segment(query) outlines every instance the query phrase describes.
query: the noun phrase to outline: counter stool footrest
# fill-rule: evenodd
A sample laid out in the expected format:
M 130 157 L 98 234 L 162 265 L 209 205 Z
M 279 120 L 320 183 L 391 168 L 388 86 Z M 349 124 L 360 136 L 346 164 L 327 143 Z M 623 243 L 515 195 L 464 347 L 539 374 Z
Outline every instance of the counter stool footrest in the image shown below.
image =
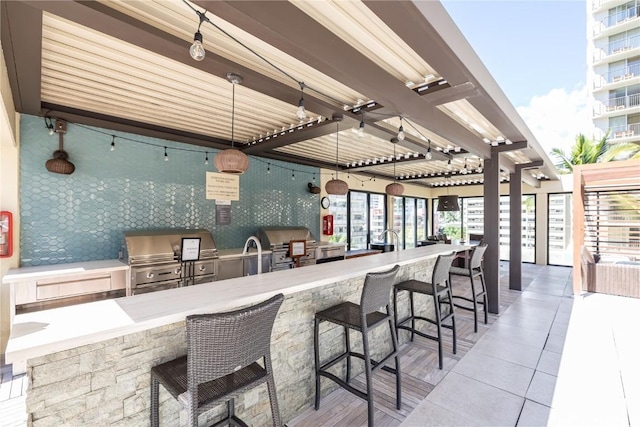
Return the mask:
M 366 401 L 368 401 L 369 397 L 366 393 L 352 386 L 351 385 L 335 375 L 325 371 L 319 371 L 317 374 L 333 381 L 348 391 Z

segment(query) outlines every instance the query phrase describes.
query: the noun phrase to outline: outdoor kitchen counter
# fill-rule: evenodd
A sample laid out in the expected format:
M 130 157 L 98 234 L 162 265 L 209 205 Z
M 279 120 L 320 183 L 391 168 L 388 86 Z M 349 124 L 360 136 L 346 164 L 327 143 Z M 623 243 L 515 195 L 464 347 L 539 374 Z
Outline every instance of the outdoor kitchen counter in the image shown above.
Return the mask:
M 243 248 L 232 248 L 230 249 L 222 249 L 217 251 L 218 259 L 222 259 L 233 258 L 241 257 L 243 252 Z M 249 248 L 247 254 L 243 256 L 257 256 L 258 252 L 255 247 Z M 268 256 L 273 252 L 269 249 L 262 249 L 262 256 Z
M 116 259 L 111 260 L 91 261 L 52 265 L 33 266 L 9 269 L 7 273 L 2 278 L 2 283 L 7 284 L 32 280 L 69 277 L 84 273 L 98 273 L 115 271 L 120 270 L 128 270 L 129 266 L 123 261 Z
M 281 410 L 285 416 L 292 416 L 308 403 L 311 395 L 297 396 L 299 388 L 296 384 L 308 375 L 290 367 L 304 358 L 304 370 L 312 365 L 312 317 L 318 305 L 335 304 L 335 300 L 358 299 L 364 275 L 369 272 L 382 271 L 399 263 L 403 275 L 426 277 L 438 254 L 464 250 L 466 246 L 446 245 L 433 245 L 341 261 L 338 269 L 334 263 L 315 265 L 254 276 L 237 278 L 185 287 L 22 314 L 15 317 L 6 352 L 6 363 L 13 363 L 14 373 L 27 370 L 32 382 L 26 407 L 31 417 L 31 406 L 37 408 L 59 390 L 52 389 L 50 385 L 68 382 L 70 375 L 82 382 L 90 381 L 85 393 L 80 393 L 77 383 L 70 391 L 69 404 L 75 408 L 77 394 L 92 394 L 98 380 L 102 387 L 123 387 L 117 374 L 124 371 L 122 381 L 132 381 L 130 369 L 135 369 L 138 377 L 132 386 L 143 407 L 136 401 L 134 411 L 127 420 L 134 423 L 148 418 L 148 379 L 149 368 L 162 360 L 168 360 L 186 351 L 184 335 L 184 319 L 189 314 L 226 311 L 262 301 L 281 292 L 288 297 L 278 315 L 274 332 L 274 364 L 283 395 Z M 61 424 L 83 424 L 79 414 L 61 406 L 57 414 L 63 417 L 77 417 L 61 419 Z M 122 409 L 124 398 L 114 390 L 111 404 Z M 99 416 L 87 407 L 87 419 Z M 102 369 L 111 380 L 98 376 Z M 295 356 L 293 351 L 302 351 L 304 356 Z M 34 419 L 45 416 L 36 414 Z M 63 398 L 57 395 L 56 402 Z

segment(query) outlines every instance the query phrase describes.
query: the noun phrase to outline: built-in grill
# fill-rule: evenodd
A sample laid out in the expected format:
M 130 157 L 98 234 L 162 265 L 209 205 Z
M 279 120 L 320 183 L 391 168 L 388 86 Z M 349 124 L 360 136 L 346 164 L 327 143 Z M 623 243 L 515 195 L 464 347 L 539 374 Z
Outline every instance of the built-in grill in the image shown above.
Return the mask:
M 290 242 L 295 241 L 305 241 L 306 250 L 304 255 L 300 257 L 300 266 L 312 265 L 316 263 L 316 254 L 317 244 L 312 234 L 308 228 L 304 227 L 263 227 L 258 229 L 257 236 L 263 248 L 272 250 L 271 267 L 272 271 L 289 269 L 296 267 L 296 261 L 289 252 Z
M 343 260 L 345 259 L 346 249 L 346 243 L 326 242 L 321 241 L 318 244 L 316 252 L 316 264 L 318 264 L 336 261 Z
M 131 288 L 132 294 L 141 293 L 177 287 L 182 283 L 184 279 L 188 279 L 188 284 L 195 284 L 209 282 L 215 280 L 217 269 L 218 257 L 216 245 L 210 232 L 204 229 L 169 229 L 163 230 L 130 231 L 124 233 L 125 247 L 125 258 L 130 266 Z M 181 260 L 181 253 L 182 238 L 200 238 L 200 245 L 199 260 L 183 264 Z M 188 266 L 190 271 L 184 272 L 183 265 Z

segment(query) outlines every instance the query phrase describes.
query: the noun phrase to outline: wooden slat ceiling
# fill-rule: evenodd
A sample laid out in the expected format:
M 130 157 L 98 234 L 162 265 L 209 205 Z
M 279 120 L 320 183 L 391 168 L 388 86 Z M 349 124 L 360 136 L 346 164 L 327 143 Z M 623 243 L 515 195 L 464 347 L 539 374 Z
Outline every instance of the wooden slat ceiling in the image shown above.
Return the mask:
M 397 156 L 416 157 L 417 161 L 396 165 L 396 177 L 448 171 L 447 160 L 451 158 L 454 172 L 462 167 L 465 158 L 475 166 L 490 153 L 490 141 L 522 142 L 526 139 L 514 123 L 520 120 L 511 105 L 506 111 L 496 107 L 506 99 L 501 92 L 492 94 L 456 54 L 457 50 L 473 52 L 468 45 L 452 46 L 434 29 L 424 11 L 410 2 L 400 2 L 390 16 L 386 2 L 340 1 L 194 1 L 188 4 L 181 0 L 39 2 L 26 0 L 3 5 L 3 21 L 12 23 L 13 30 L 2 30 L 13 95 L 21 112 L 59 117 L 80 123 L 172 139 L 207 147 L 222 148 L 231 144 L 232 85 L 224 78 L 227 72 L 239 72 L 245 79 L 236 87 L 234 143 L 254 155 L 326 167 L 335 166 L 336 126 L 330 117 L 337 112 L 345 115 L 340 124 L 339 168 L 363 166 L 359 172 L 393 178 L 393 168 L 372 160 L 393 157 L 393 145 L 389 142 L 402 122 L 407 138 L 396 145 Z M 555 178 L 555 169 L 531 138 L 526 148 L 501 154 L 501 167 L 511 172 L 516 164 L 545 159 L 546 165 L 532 172 Z M 191 7 L 203 12 L 218 28 L 204 21 L 201 28 L 207 53 L 204 62 L 195 62 L 187 54 L 199 21 Z M 16 36 L 17 26 L 41 25 L 41 52 L 32 52 L 32 42 Z M 295 115 L 300 94 L 300 82 L 304 82 L 307 119 L 300 124 Z M 442 79 L 449 83 L 433 93 L 419 94 L 417 88 Z M 396 25 L 400 15 L 413 22 L 419 37 Z M 375 101 L 376 107 L 353 113 L 350 109 Z M 25 64 L 39 64 L 41 73 L 26 73 Z M 366 137 L 355 135 L 361 119 L 365 121 Z M 41 87 L 38 97 L 18 87 Z M 434 159 L 423 159 L 430 141 Z M 525 173 L 525 181 L 535 186 L 538 180 Z M 430 186 L 434 181 L 419 179 L 416 183 Z M 441 13 L 439 4 L 425 5 Z M 33 105 L 41 105 L 41 111 L 33 111 Z

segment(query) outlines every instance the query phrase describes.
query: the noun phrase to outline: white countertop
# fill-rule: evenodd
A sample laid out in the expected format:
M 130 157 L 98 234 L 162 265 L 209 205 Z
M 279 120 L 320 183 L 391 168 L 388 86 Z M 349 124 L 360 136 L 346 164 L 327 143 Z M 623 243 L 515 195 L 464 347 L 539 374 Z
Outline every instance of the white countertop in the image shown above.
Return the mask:
M 445 245 L 441 244 L 340 261 L 340 268 L 335 268 L 335 263 L 315 265 L 204 284 L 76 305 L 17 315 L 14 321 L 6 351 L 6 363 L 22 362 L 32 358 L 89 344 L 181 321 L 189 314 L 225 311 L 262 301 L 278 293 L 290 294 L 361 276 L 369 272 L 382 271 L 396 264 L 404 265 L 452 251 L 462 251 L 469 247 L 458 245 Z
M 118 259 L 82 262 L 48 265 L 34 266 L 9 269 L 2 279 L 2 283 L 8 284 L 33 280 L 61 277 L 82 273 L 97 273 L 121 270 L 125 270 L 129 268 L 128 264 Z

